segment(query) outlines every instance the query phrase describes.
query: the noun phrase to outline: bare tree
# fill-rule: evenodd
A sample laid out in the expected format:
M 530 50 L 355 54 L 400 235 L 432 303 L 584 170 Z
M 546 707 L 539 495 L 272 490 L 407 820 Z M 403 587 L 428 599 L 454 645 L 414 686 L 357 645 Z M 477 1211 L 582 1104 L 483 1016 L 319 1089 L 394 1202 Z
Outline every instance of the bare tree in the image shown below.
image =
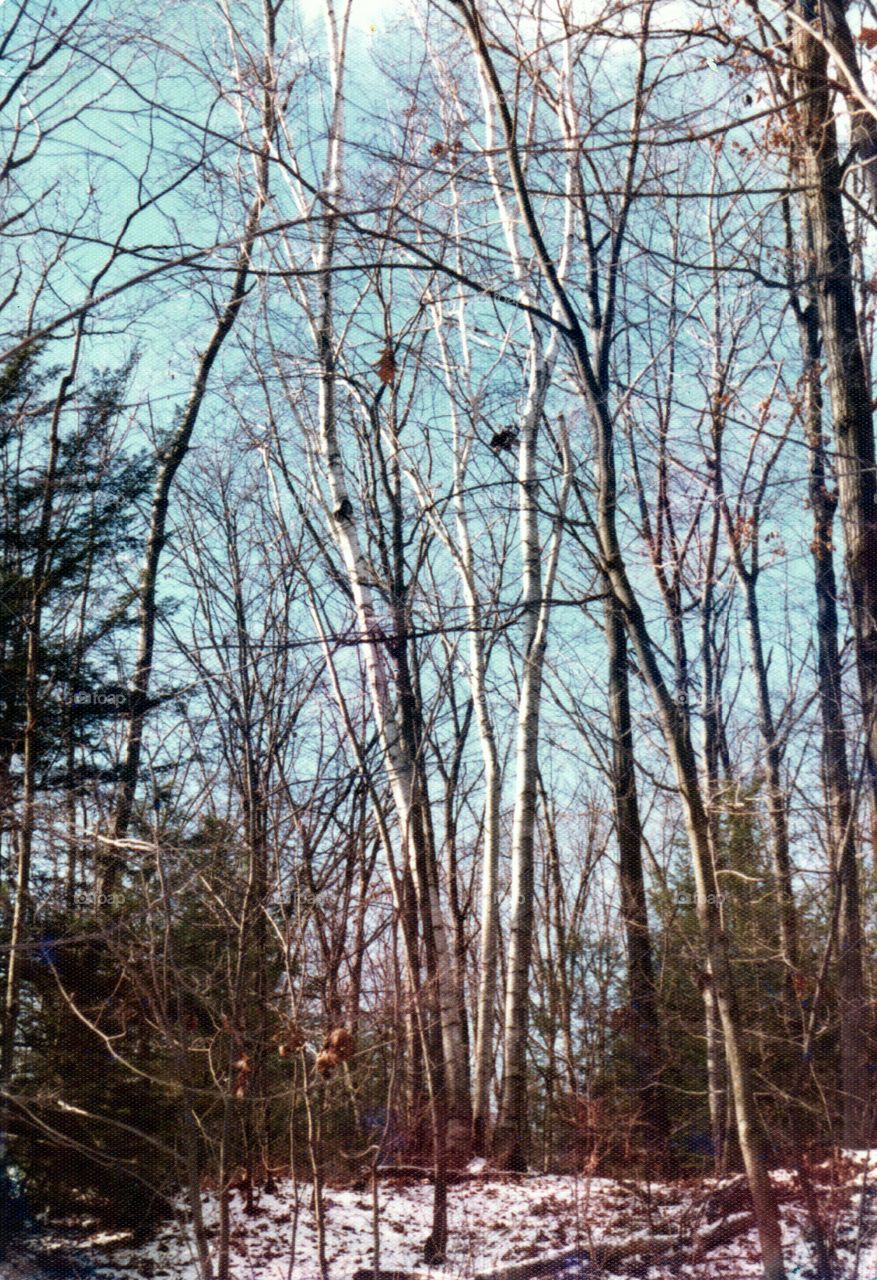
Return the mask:
M 836 447 L 836 469 L 847 572 L 851 590 L 850 612 L 856 643 L 857 664 L 872 788 L 877 776 L 877 487 L 871 387 L 863 356 L 853 284 L 852 260 L 843 206 L 843 172 L 840 160 L 827 48 L 819 36 L 831 31 L 836 6 L 819 6 L 812 22 L 796 23 L 792 40 L 793 73 L 801 96 L 795 131 L 796 160 L 803 187 L 807 224 L 805 247 L 812 254 L 815 290 Z M 859 114 L 861 126 L 867 118 L 873 127 L 873 117 Z
M 277 85 L 274 61 L 277 16 L 281 5 L 265 0 L 263 11 L 263 46 L 254 66 L 260 88 L 258 132 L 254 143 L 243 118 L 240 153 L 253 161 L 253 190 L 244 221 L 241 239 L 226 296 L 215 301 L 216 321 L 206 345 L 197 362 L 192 387 L 183 413 L 161 450 L 139 589 L 139 640 L 134 672 L 131 681 L 131 707 L 123 761 L 111 828 L 112 840 L 124 840 L 130 822 L 138 774 L 153 662 L 159 565 L 167 539 L 168 512 L 173 481 L 186 456 L 201 410 L 211 370 L 236 320 L 245 298 L 261 219 L 268 197 L 271 152 L 275 142 Z M 104 860 L 97 888 L 105 898 L 110 895 L 119 867 L 118 854 Z M 243 97 L 247 85 L 239 83 L 239 92 Z M 233 43 L 237 32 L 229 30 Z
M 643 16 L 640 40 L 640 67 L 624 186 L 624 203 L 612 235 L 604 311 L 610 318 L 603 343 L 593 355 L 579 314 L 562 282 L 537 220 L 521 163 L 516 127 L 508 107 L 478 12 L 461 0 L 454 5 L 470 36 L 474 53 L 490 85 L 502 124 L 504 151 L 520 217 L 532 244 L 537 263 L 567 331 L 567 341 L 580 394 L 587 409 L 595 437 L 596 503 L 593 527 L 600 564 L 623 613 L 630 642 L 652 694 L 662 724 L 684 805 L 697 889 L 697 910 L 722 1023 L 736 1112 L 737 1132 L 754 1203 L 766 1280 L 784 1280 L 781 1238 L 775 1197 L 761 1155 L 751 1073 L 747 1059 L 728 949 L 728 940 L 720 918 L 710 830 L 702 796 L 695 755 L 686 724 L 663 677 L 640 603 L 628 575 L 617 529 L 617 484 L 615 468 L 613 423 L 608 403 L 608 356 L 615 325 L 611 321 L 616 299 L 618 258 L 622 248 L 640 150 L 639 130 L 646 99 L 646 51 L 648 39 L 648 6 Z

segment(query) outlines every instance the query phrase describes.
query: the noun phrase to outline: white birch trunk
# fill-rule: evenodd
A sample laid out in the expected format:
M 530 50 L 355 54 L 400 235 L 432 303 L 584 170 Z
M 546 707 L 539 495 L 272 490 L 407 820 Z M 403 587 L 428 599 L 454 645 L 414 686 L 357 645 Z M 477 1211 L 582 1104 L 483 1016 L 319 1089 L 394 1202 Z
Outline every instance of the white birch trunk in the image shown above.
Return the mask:
M 517 206 L 541 272 L 563 321 L 581 392 L 592 423 L 596 450 L 597 511 L 595 533 L 604 575 L 623 613 L 630 641 L 653 697 L 660 719 L 682 798 L 697 890 L 698 916 L 723 1029 L 740 1145 L 753 1199 L 766 1280 L 785 1280 L 781 1233 L 776 1201 L 761 1155 L 752 1079 L 745 1049 L 726 936 L 719 915 L 712 843 L 688 728 L 662 676 L 641 606 L 630 582 L 617 532 L 616 515 L 617 491 L 615 470 L 613 425 L 606 398 L 606 359 L 612 339 L 611 308 L 607 303 L 610 324 L 601 328 L 596 364 L 581 323 L 542 234 L 526 182 L 515 127 L 475 8 L 463 0 L 451 0 L 469 33 L 481 75 L 488 82 L 503 121 L 504 149 Z M 642 46 L 626 187 L 632 192 L 633 168 L 638 150 L 637 115 L 641 102 L 646 52 Z M 611 301 L 615 280 L 613 267 L 607 281 Z M 623 232 L 623 223 L 615 229 L 616 247 Z
M 505 1168 L 524 1169 L 527 1163 L 527 1051 L 529 1015 L 529 979 L 532 943 L 534 868 L 534 841 L 537 793 L 539 720 L 547 630 L 569 480 L 569 464 L 564 433 L 564 485 L 557 509 L 553 541 L 543 582 L 535 467 L 537 434 L 558 351 L 558 332 L 553 330 L 546 351 L 538 327 L 528 319 L 530 341 L 528 394 L 520 432 L 518 481 L 519 489 L 519 523 L 522 567 L 523 667 L 517 722 L 515 799 L 513 820 L 511 902 L 503 1028 L 504 1064 L 503 1088 L 494 1142 L 494 1154 Z M 485 155 L 495 201 L 521 301 L 536 301 L 530 296 L 528 260 L 520 245 L 514 207 L 506 201 L 504 184 L 496 162 L 493 90 L 481 60 L 478 65 L 485 125 Z M 572 246 L 572 200 L 565 201 L 565 222 L 560 274 L 564 277 Z M 561 75 L 560 101 L 564 103 L 570 69 L 567 50 Z M 571 194 L 573 175 L 571 164 L 566 169 L 567 195 Z M 535 115 L 531 112 L 527 131 L 533 128 Z
M 403 859 L 411 869 L 422 915 L 429 918 L 438 966 L 436 998 L 440 1020 L 446 1085 L 451 1115 L 468 1114 L 469 1104 L 462 1031 L 450 947 L 435 875 L 429 872 L 425 879 L 417 874 L 414 828 L 415 763 L 400 730 L 399 710 L 394 701 L 384 645 L 387 639 L 376 612 L 371 569 L 361 545 L 346 477 L 337 427 L 335 349 L 332 276 L 335 242 L 335 221 L 330 217 L 315 260 L 321 274 L 319 304 L 313 325 L 320 367 L 319 408 L 320 440 L 331 507 L 330 529 L 343 559 L 350 586 L 357 626 L 361 636 L 370 696 L 397 817 Z M 344 66 L 348 5 L 339 25 L 332 0 L 327 0 L 327 25 L 331 55 L 333 103 L 324 185 L 325 193 L 337 202 L 342 192 Z
M 464 439 L 457 401 L 452 394 L 454 364 L 444 329 L 445 318 L 440 296 L 432 301 L 431 309 L 444 377 L 449 393 L 447 402 L 452 424 L 453 469 L 452 502 L 456 539 L 441 519 L 431 495 L 426 492 L 421 477 L 411 469 L 408 474 L 425 514 L 450 554 L 459 576 L 465 603 L 469 642 L 469 659 L 466 671 L 472 700 L 484 771 L 483 843 L 481 893 L 479 971 L 476 1016 L 472 1118 L 473 1143 L 476 1156 L 487 1154 L 490 1134 L 490 1087 L 493 1073 L 494 1029 L 499 922 L 497 889 L 500 834 L 501 773 L 493 720 L 490 713 L 486 684 L 487 669 L 482 606 L 476 583 L 474 555 L 466 499 L 466 479 L 472 438 Z M 457 323 L 462 349 L 462 373 L 466 382 L 473 425 L 477 419 L 480 393 L 472 388 L 464 295 L 459 293 Z

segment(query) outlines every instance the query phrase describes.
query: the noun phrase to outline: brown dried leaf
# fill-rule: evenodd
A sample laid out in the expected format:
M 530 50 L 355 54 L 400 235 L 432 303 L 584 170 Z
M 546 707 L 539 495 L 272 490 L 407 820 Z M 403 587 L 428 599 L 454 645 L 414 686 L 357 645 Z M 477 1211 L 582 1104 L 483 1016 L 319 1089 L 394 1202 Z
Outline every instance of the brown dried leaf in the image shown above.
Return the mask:
M 315 1071 L 325 1078 L 328 1078 L 339 1064 L 339 1058 L 337 1054 L 330 1050 L 323 1050 L 317 1056 L 315 1063 Z
M 340 1027 L 330 1031 L 326 1037 L 323 1049 L 335 1055 L 342 1062 L 349 1060 L 354 1052 L 354 1042 L 352 1034 L 347 1028 Z
M 377 365 L 377 371 L 379 378 L 384 385 L 391 385 L 394 381 L 396 376 L 397 370 L 394 354 L 392 348 L 388 345 L 383 350 Z

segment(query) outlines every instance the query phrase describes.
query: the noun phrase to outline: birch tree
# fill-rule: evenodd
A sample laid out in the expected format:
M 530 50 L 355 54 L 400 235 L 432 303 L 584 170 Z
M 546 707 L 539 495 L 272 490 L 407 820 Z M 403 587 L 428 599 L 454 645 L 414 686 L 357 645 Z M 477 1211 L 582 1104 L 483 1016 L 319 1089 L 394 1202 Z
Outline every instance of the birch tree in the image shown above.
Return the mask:
M 559 276 L 557 265 L 538 225 L 522 164 L 517 130 L 508 106 L 478 11 L 460 0 L 453 5 L 470 36 L 474 55 L 488 82 L 502 123 L 502 146 L 519 215 L 527 233 L 540 271 L 559 313 L 580 393 L 595 437 L 596 507 L 592 523 L 599 561 L 624 616 L 627 633 L 659 713 L 683 802 L 697 889 L 697 911 L 721 1019 L 736 1111 L 737 1131 L 755 1209 L 766 1280 L 783 1280 L 785 1275 L 776 1202 L 760 1152 L 751 1073 L 746 1054 L 728 950 L 728 940 L 720 919 L 712 846 L 693 747 L 687 729 L 663 677 L 642 608 L 630 580 L 618 535 L 613 421 L 609 406 L 608 356 L 615 325 L 607 323 L 604 343 L 593 353 L 577 308 Z M 605 312 L 612 316 L 616 299 L 618 262 L 623 242 L 640 152 L 639 129 L 645 107 L 649 8 L 645 8 L 641 30 L 639 70 L 624 185 L 625 199 L 611 241 Z
M 569 484 L 570 463 L 565 423 L 561 417 L 556 435 L 562 478 L 551 541 L 543 552 L 538 520 L 537 439 L 559 346 L 557 329 L 553 330 L 546 345 L 540 327 L 528 318 L 527 389 L 518 430 L 518 513 L 521 563 L 522 641 L 523 669 L 518 700 L 514 808 L 511 857 L 511 900 L 504 1022 L 503 1089 L 493 1142 L 494 1155 L 505 1168 L 519 1170 L 527 1167 L 527 1047 L 530 969 L 533 931 L 534 841 L 537 801 L 539 717 L 549 620 Z M 534 302 L 515 220 L 493 154 L 496 133 L 494 92 L 485 65 L 479 64 L 487 171 L 502 229 L 512 273 L 522 303 Z M 564 277 L 572 248 L 572 213 L 567 212 L 559 274 Z M 535 111 L 530 111 L 529 128 L 535 128 Z M 571 69 L 567 62 L 562 73 L 567 80 Z
M 464 293 L 458 292 L 454 318 L 460 353 L 459 367 L 452 356 L 441 294 L 437 292 L 431 299 L 431 313 L 452 424 L 452 481 L 449 502 L 455 526 L 452 534 L 416 469 L 408 472 L 429 521 L 450 554 L 458 574 L 465 599 L 469 643 L 468 682 L 477 727 L 484 772 L 484 790 L 479 972 L 474 1057 L 473 1109 L 473 1144 L 476 1155 L 486 1155 L 490 1148 L 490 1089 L 493 1073 L 497 953 L 499 923 L 497 882 L 500 844 L 501 773 L 496 733 L 487 690 L 488 653 L 487 616 L 477 582 L 467 494 L 469 463 L 478 441 L 474 431 L 484 383 L 474 381 Z M 462 376 L 465 409 L 457 404 L 454 373 L 457 368 Z

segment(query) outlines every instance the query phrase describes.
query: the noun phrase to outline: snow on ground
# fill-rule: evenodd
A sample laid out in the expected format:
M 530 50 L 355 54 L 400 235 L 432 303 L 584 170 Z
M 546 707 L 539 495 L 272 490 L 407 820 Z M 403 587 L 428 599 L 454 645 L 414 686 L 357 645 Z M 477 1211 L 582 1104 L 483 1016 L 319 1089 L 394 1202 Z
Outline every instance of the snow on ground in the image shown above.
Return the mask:
M 546 1257 L 575 1247 L 585 1251 L 597 1244 L 658 1236 L 684 1236 L 726 1214 L 709 1214 L 708 1196 L 727 1183 L 696 1179 L 676 1184 L 638 1184 L 584 1177 L 537 1175 L 516 1178 L 490 1174 L 449 1187 L 449 1250 L 446 1264 L 429 1272 L 437 1280 L 465 1280 L 489 1269 Z M 260 1193 L 254 1215 L 245 1215 L 239 1193 L 233 1196 L 231 1238 L 233 1280 L 318 1280 L 316 1239 L 309 1185 L 280 1182 L 276 1194 Z M 870 1163 L 850 1158 L 845 1165 L 847 1184 L 831 1189 L 828 1167 L 813 1172 L 825 1219 L 837 1245 L 836 1280 L 852 1278 L 863 1189 L 862 1238 L 856 1280 L 877 1280 L 877 1200 L 872 1186 L 877 1178 L 877 1152 Z M 99 1280 L 199 1280 L 191 1240 L 183 1224 L 168 1223 L 148 1246 L 134 1249 L 93 1236 L 87 1249 L 78 1241 L 76 1257 L 89 1257 Z M 420 1254 L 430 1226 L 432 1189 L 428 1184 L 388 1180 L 379 1184 L 380 1269 L 428 1272 Z M 325 1195 L 327 1255 L 330 1280 L 352 1280 L 355 1271 L 373 1266 L 371 1190 L 327 1188 Z M 635 1275 L 648 1280 L 746 1280 L 761 1275 L 757 1237 L 753 1230 L 711 1250 L 700 1262 L 657 1261 L 646 1270 L 629 1259 L 612 1264 L 610 1274 Z M 812 1247 L 807 1243 L 807 1223 L 792 1175 L 779 1170 L 773 1177 L 781 1203 L 788 1280 L 806 1280 L 814 1275 Z M 215 1195 L 203 1196 L 205 1220 L 213 1247 L 218 1237 L 218 1206 Z M 8 1279 L 0 1264 L 0 1280 Z
M 449 1188 L 449 1249 L 446 1267 L 433 1269 L 435 1276 L 459 1277 L 499 1265 L 569 1248 L 586 1237 L 583 1214 L 588 1201 L 592 1222 L 611 1218 L 611 1183 L 594 1181 L 588 1184 L 570 1178 L 541 1177 L 530 1179 L 467 1183 Z M 299 1210 L 296 1222 L 294 1187 L 282 1181 L 276 1194 L 261 1193 L 255 1214 L 246 1216 L 239 1196 L 233 1196 L 232 1229 L 233 1272 L 237 1280 L 288 1280 L 290 1257 L 294 1258 L 292 1280 L 318 1280 L 316 1234 L 308 1184 L 297 1188 Z M 431 1185 L 379 1185 L 380 1263 L 383 1270 L 426 1270 L 420 1255 L 430 1226 L 432 1195 Z M 328 1263 L 332 1278 L 350 1280 L 355 1270 L 373 1266 L 372 1192 L 328 1188 L 324 1195 Z M 179 1228 L 169 1223 L 150 1246 L 133 1251 L 123 1247 L 113 1250 L 106 1277 L 121 1275 L 144 1280 L 197 1280 L 197 1270 L 190 1246 Z M 214 1196 L 204 1196 L 204 1215 L 212 1245 L 218 1237 L 218 1204 Z

